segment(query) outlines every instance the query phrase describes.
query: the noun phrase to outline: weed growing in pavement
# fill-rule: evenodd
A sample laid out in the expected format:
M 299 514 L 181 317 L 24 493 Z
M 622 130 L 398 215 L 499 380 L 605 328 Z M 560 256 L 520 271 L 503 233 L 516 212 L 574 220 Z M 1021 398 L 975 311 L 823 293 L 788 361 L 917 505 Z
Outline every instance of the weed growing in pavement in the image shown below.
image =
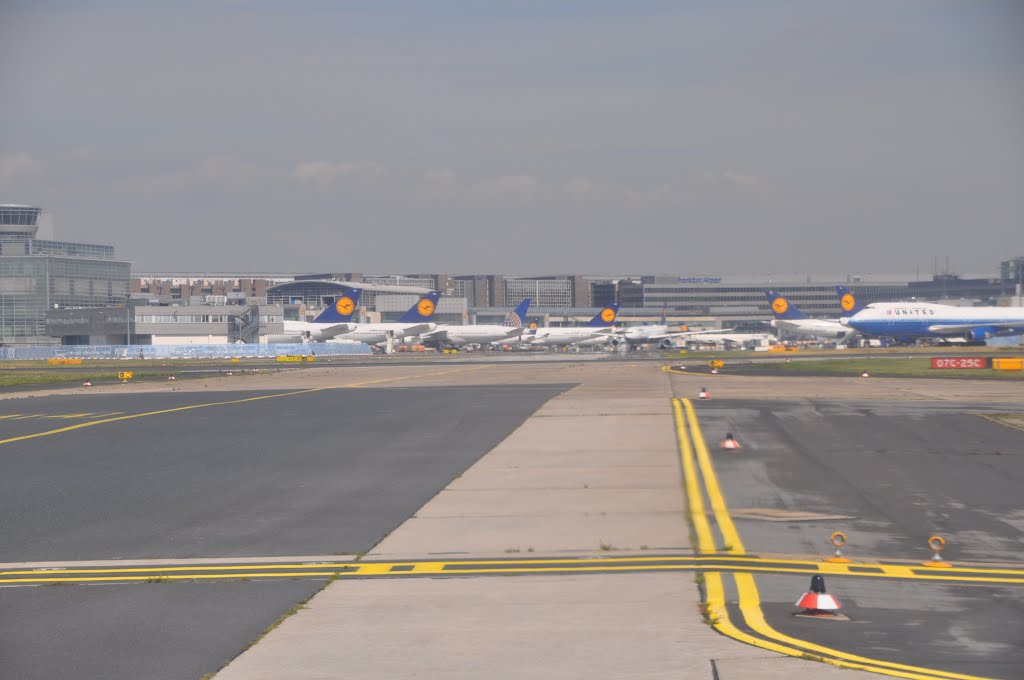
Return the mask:
M 714 612 L 707 602 L 698 603 L 698 610 L 703 622 L 711 626 L 717 626 L 720 620 L 720 619 Z

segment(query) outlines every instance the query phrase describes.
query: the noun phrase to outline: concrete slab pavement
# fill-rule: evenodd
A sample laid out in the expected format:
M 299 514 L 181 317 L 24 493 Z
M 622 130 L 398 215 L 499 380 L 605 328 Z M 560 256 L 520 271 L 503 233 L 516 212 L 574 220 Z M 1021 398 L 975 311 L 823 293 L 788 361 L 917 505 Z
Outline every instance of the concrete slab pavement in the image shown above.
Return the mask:
M 274 678 L 333 678 L 356 672 L 365 677 L 516 678 L 539 676 L 558 678 L 691 678 L 727 680 L 742 678 L 853 678 L 852 673 L 773 654 L 726 639 L 700 620 L 698 588 L 692 574 L 635 573 L 631 574 L 576 574 L 333 582 L 300 611 L 217 674 L 219 680 Z M 690 552 L 668 377 L 657 366 L 620 364 L 550 370 L 547 379 L 582 384 L 552 400 L 367 554 L 375 558 L 427 558 L 441 554 L 482 557 L 529 553 L 531 557 Z M 767 658 L 779 659 L 769 667 L 758 662 Z

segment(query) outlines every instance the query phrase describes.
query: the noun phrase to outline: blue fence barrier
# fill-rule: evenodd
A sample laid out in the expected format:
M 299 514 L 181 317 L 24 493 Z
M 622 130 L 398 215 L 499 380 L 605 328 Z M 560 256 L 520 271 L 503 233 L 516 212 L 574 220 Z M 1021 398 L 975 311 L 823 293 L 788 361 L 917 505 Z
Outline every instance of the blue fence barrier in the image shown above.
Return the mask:
M 92 345 L 0 347 L 0 360 L 36 360 L 69 358 L 82 359 L 189 359 L 212 358 L 267 358 L 298 355 L 315 356 L 365 355 L 372 353 L 368 345 L 361 343 L 326 343 L 308 344 L 292 343 L 286 344 L 273 344 L 143 345 Z

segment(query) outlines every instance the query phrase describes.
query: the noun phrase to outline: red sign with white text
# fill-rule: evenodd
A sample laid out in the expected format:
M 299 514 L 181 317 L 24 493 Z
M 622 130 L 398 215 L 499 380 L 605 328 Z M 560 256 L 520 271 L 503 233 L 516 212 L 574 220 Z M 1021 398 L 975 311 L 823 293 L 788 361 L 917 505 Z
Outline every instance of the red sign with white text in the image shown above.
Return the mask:
M 936 369 L 983 369 L 988 367 L 988 359 L 985 357 L 931 357 L 931 368 Z

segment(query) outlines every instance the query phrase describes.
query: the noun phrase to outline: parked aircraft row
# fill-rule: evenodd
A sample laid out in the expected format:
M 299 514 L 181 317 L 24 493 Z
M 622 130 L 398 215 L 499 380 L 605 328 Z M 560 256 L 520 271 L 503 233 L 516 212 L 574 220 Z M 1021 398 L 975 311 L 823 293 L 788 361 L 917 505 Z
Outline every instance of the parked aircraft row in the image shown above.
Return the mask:
M 356 311 L 361 289 L 346 289 L 343 295 L 311 322 L 295 321 L 284 321 L 284 335 L 268 337 L 268 342 L 318 342 L 339 339 L 375 345 L 422 334 L 437 329 L 437 324 L 430 322 L 441 294 L 433 291 L 423 295 L 397 322 L 381 323 L 356 323 L 351 321 Z
M 967 342 L 978 343 L 992 337 L 1024 333 L 1024 307 L 961 307 L 931 303 L 905 302 L 859 304 L 851 291 L 846 286 L 835 286 L 841 312 L 837 319 L 810 319 L 795 306 L 775 291 L 766 291 L 773 315 L 773 326 L 815 337 L 834 339 L 841 344 L 857 333 L 869 336 L 895 338 L 901 341 L 910 341 L 920 338 L 936 338 L 948 342 Z
M 412 342 L 441 347 L 499 342 L 520 343 L 543 347 L 624 345 L 630 347 L 651 343 L 665 348 L 681 338 L 720 336 L 732 329 L 690 331 L 684 325 L 675 331 L 667 323 L 664 309 L 660 323 L 620 328 L 614 327 L 620 304 L 612 303 L 602 309 L 586 325 L 575 327 L 526 328 L 526 316 L 531 301 L 527 298 L 499 324 L 463 325 L 437 324 L 432 321 L 440 296 L 435 290 L 425 294 L 396 322 L 376 323 L 353 323 L 361 292 L 360 288 L 347 288 L 335 302 L 311 322 L 284 321 L 284 334 L 267 337 L 268 342 L 297 342 L 347 341 L 379 346 Z M 949 341 L 978 342 L 994 336 L 1024 333 L 1024 308 L 996 307 L 958 307 L 929 303 L 903 302 L 860 305 L 848 287 L 836 286 L 841 316 L 833 319 L 810 319 L 783 296 L 772 290 L 765 291 L 774 317 L 772 326 L 798 333 L 844 343 L 857 334 L 910 340 L 922 337 L 934 337 Z
M 617 302 L 604 308 L 584 326 L 574 327 L 527 328 L 525 322 L 530 302 L 526 297 L 516 309 L 509 313 L 502 324 L 457 325 L 432 323 L 431 319 L 440 296 L 436 291 L 425 294 L 395 323 L 353 323 L 352 319 L 356 311 L 361 289 L 346 289 L 340 298 L 311 322 L 285 321 L 284 335 L 269 336 L 268 342 L 358 341 L 374 346 L 383 346 L 390 342 L 394 344 L 413 343 L 441 347 L 461 347 L 471 344 L 485 344 L 499 342 L 514 342 L 546 347 L 593 344 L 608 344 L 619 307 Z

